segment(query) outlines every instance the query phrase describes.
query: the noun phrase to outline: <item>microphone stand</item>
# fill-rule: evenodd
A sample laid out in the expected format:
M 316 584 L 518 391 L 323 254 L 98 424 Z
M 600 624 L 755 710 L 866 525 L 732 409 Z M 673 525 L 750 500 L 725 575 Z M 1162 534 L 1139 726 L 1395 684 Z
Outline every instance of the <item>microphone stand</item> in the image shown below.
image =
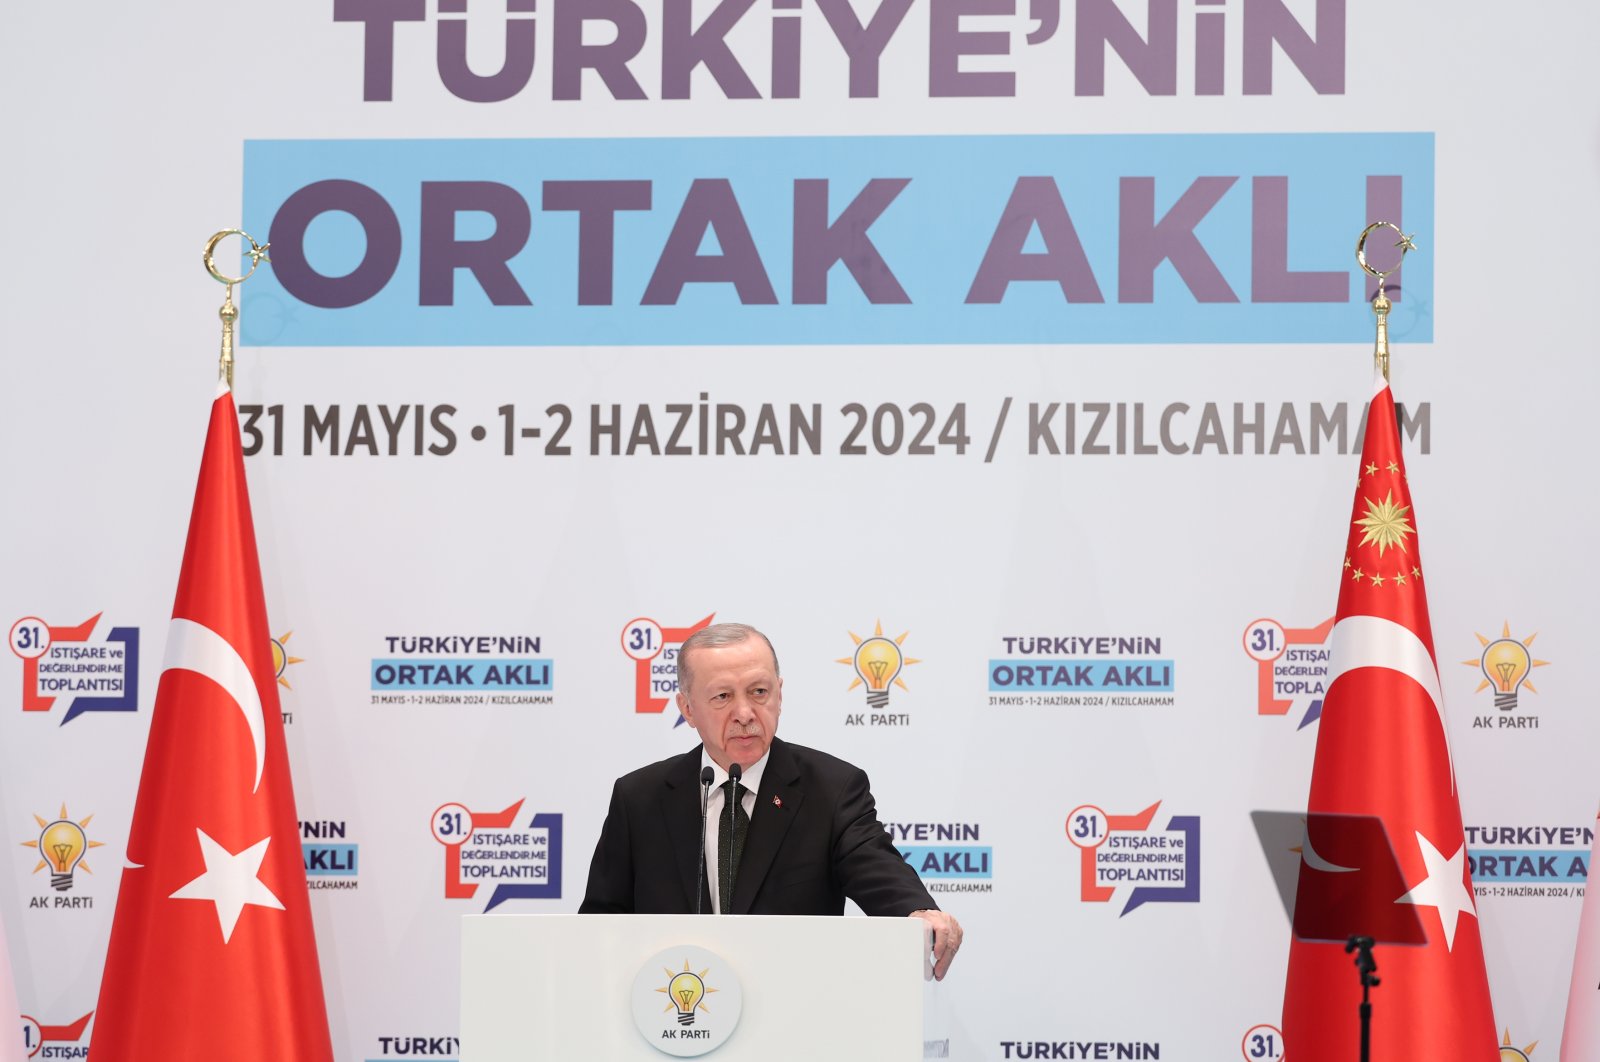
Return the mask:
M 702 897 L 706 887 L 705 871 L 708 806 L 710 787 L 714 779 L 714 773 L 710 765 L 702 768 L 700 779 L 702 788 L 701 813 L 701 835 L 699 848 L 698 869 L 696 884 L 696 896 L 695 915 L 702 914 Z
M 731 865 L 733 856 L 734 822 L 734 803 L 739 800 L 739 783 L 742 776 L 742 768 L 739 763 L 735 762 L 729 765 L 729 780 L 733 783 L 729 790 L 729 797 L 726 802 L 728 807 L 728 847 L 730 866 L 730 893 L 728 899 L 731 906 L 733 887 L 733 877 Z M 721 914 L 728 914 L 728 911 L 722 911 Z M 719 855 L 721 846 L 719 839 Z
M 1356 952 L 1355 964 L 1359 972 L 1362 989 L 1362 1001 L 1359 1007 L 1360 1033 L 1360 1062 L 1370 1062 L 1370 1040 L 1372 1008 L 1369 995 L 1370 989 L 1381 982 L 1374 974 L 1377 968 L 1372 952 L 1375 942 L 1372 937 L 1351 936 L 1345 944 L 1345 953 Z

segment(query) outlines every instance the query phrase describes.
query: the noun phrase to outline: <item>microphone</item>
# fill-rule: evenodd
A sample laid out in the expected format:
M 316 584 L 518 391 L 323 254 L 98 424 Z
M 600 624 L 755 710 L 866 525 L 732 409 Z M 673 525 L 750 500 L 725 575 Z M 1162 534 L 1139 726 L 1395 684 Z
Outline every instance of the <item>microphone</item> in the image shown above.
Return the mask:
M 702 896 L 705 886 L 705 877 L 707 818 L 709 795 L 709 790 L 714 778 L 714 770 L 709 766 L 704 766 L 700 776 L 700 783 L 702 787 L 701 816 L 702 833 L 699 848 L 698 872 L 696 888 L 696 916 L 702 913 Z
M 742 776 L 742 768 L 739 763 L 735 762 L 729 765 L 729 778 L 732 783 L 727 803 L 728 809 L 728 843 L 731 863 L 733 848 L 734 824 L 734 804 L 739 798 L 739 783 Z M 730 883 L 730 904 L 732 897 Z M 730 912 L 724 911 L 720 913 L 726 914 Z

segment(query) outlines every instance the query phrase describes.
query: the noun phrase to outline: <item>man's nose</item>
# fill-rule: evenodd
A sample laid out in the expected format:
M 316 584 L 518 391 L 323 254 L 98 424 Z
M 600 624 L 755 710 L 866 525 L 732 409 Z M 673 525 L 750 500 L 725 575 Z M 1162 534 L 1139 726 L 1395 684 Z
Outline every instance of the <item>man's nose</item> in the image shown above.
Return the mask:
M 733 709 L 733 718 L 742 724 L 754 721 L 755 715 L 752 702 L 748 697 L 742 695 L 735 697 Z

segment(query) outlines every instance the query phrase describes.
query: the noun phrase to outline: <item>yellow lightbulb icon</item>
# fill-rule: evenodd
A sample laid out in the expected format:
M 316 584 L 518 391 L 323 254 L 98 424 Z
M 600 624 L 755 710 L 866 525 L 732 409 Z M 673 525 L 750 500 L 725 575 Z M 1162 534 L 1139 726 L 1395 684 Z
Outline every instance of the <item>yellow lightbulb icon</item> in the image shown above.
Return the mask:
M 1533 663 L 1527 647 L 1521 642 L 1511 638 L 1502 637 L 1488 644 L 1481 657 L 1481 667 L 1486 678 L 1495 688 L 1495 706 L 1501 710 L 1510 711 L 1516 708 L 1518 700 L 1518 692 L 1528 675 Z
M 1531 1055 L 1539 1043 L 1536 1041 L 1520 1049 L 1513 1045 L 1508 1029 L 1506 1029 L 1501 1043 L 1499 1055 L 1500 1062 L 1532 1062 Z
M 51 884 L 57 891 L 66 891 L 72 887 L 73 873 L 89 846 L 85 832 L 80 825 L 67 819 L 60 819 L 46 825 L 41 833 L 37 846 L 41 856 L 51 868 Z
M 900 675 L 904 662 L 900 648 L 894 641 L 880 634 L 863 640 L 858 646 L 853 657 L 853 665 L 860 680 L 867 688 L 867 702 L 870 708 L 879 709 L 886 707 L 889 700 L 888 686 Z
M 669 998 L 676 1009 L 678 1022 L 685 1026 L 693 1024 L 695 1011 L 706 991 L 702 978 L 691 971 L 686 970 L 677 974 L 670 980 L 667 991 Z
M 274 673 L 279 684 L 285 688 L 293 689 L 286 675 L 288 666 L 299 663 L 304 659 L 291 655 L 287 649 L 287 644 L 294 632 L 290 631 L 283 635 L 270 639 L 271 643 Z

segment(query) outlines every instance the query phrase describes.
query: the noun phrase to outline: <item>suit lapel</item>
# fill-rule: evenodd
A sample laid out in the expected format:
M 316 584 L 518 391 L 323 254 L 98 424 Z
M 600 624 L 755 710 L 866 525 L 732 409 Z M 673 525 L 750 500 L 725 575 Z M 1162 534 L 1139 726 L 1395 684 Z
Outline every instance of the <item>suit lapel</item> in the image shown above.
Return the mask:
M 700 790 L 698 778 L 701 761 L 701 746 L 697 747 L 685 756 L 667 773 L 662 810 L 684 893 L 686 914 L 695 911 L 695 895 L 700 892 L 702 911 L 709 914 L 712 910 L 704 876 L 699 874 L 699 851 L 704 847 L 700 832 Z
M 759 789 L 740 861 L 731 904 L 733 914 L 748 914 L 759 889 L 769 871 L 787 833 L 799 810 L 804 794 L 798 787 L 800 772 L 786 746 L 775 737 L 770 747 L 769 760 Z

